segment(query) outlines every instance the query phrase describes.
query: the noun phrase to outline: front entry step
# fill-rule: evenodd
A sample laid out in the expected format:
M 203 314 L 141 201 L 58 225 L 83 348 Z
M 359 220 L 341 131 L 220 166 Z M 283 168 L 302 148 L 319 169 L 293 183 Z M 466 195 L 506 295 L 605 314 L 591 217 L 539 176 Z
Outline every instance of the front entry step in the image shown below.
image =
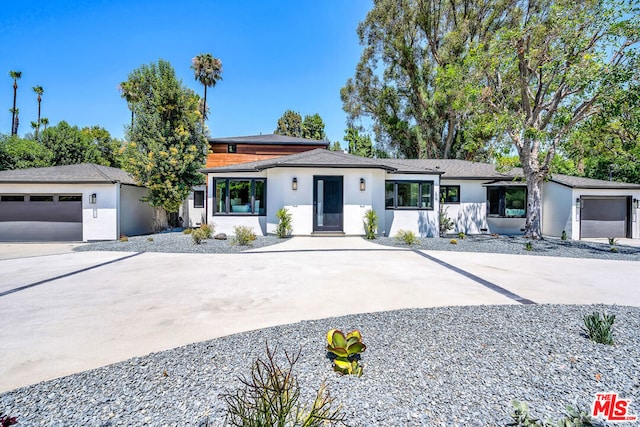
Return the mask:
M 343 237 L 347 235 L 343 232 L 332 232 L 334 231 L 326 232 L 318 232 L 316 231 L 311 234 L 312 237 Z

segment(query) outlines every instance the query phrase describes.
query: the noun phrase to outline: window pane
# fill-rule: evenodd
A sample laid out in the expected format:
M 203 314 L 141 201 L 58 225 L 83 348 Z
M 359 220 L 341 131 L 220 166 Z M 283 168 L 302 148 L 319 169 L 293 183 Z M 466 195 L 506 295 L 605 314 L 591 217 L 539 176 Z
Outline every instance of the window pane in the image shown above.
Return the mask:
M 229 180 L 229 193 L 231 213 L 251 213 L 252 210 L 251 205 L 251 180 Z
M 60 203 L 61 202 L 78 202 L 82 201 L 82 196 L 78 195 L 60 195 L 58 199 Z
M 266 188 L 266 184 L 264 180 L 256 180 L 255 183 L 254 211 L 254 214 L 265 215 L 266 211 L 266 199 L 265 194 Z
M 488 187 L 488 211 L 489 215 L 501 215 L 500 208 L 500 187 Z
M 53 202 L 53 195 L 31 195 L 30 197 L 30 201 L 33 202 Z
M 394 206 L 394 183 L 392 182 L 386 182 L 385 185 L 385 207 L 389 208 L 393 208 Z
M 215 213 L 226 213 L 226 180 L 215 180 Z
M 421 185 L 422 194 L 421 195 L 421 199 L 419 207 L 424 208 L 431 208 L 432 206 L 432 187 L 431 183 L 423 182 Z
M 523 187 L 511 187 L 505 189 L 505 216 L 514 217 L 522 217 L 526 216 L 526 189 Z
M 397 207 L 418 207 L 419 190 L 419 186 L 418 182 L 414 183 L 399 182 L 397 185 Z
M 460 203 L 460 186 L 442 186 L 442 196 L 444 203 Z
M 194 191 L 194 208 L 204 208 L 204 191 Z
M 0 201 L 5 202 L 24 202 L 24 196 L 22 195 L 3 195 L 1 196 L 0 197 Z

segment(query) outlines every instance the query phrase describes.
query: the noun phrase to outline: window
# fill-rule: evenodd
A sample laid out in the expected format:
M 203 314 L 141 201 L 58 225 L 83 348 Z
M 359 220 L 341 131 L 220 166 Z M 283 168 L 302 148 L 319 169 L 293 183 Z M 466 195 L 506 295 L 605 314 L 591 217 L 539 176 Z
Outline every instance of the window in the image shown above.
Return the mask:
M 488 213 L 490 216 L 509 217 L 521 218 L 526 216 L 526 202 L 527 196 L 526 187 L 520 186 L 507 187 L 503 186 L 493 186 L 487 188 L 487 193 Z
M 266 215 L 266 179 L 230 178 L 228 179 L 214 179 L 215 197 L 214 203 L 215 209 L 215 214 L 233 214 Z
M 433 209 L 433 181 L 385 181 L 385 207 L 388 209 Z
M 440 189 L 441 191 L 441 199 L 443 203 L 450 204 L 455 204 L 460 203 L 460 186 L 442 185 Z
M 204 208 L 204 191 L 194 191 L 194 208 Z
M 237 151 L 237 145 L 235 144 L 228 144 L 227 149 L 229 154 L 230 153 L 236 153 Z
M 60 195 L 58 199 L 60 203 L 61 202 L 78 202 L 82 201 L 82 196 L 78 195 Z
M 24 202 L 24 195 L 4 195 L 0 196 L 0 201 L 3 202 Z
M 30 197 L 30 201 L 33 202 L 53 202 L 53 195 L 31 195 Z

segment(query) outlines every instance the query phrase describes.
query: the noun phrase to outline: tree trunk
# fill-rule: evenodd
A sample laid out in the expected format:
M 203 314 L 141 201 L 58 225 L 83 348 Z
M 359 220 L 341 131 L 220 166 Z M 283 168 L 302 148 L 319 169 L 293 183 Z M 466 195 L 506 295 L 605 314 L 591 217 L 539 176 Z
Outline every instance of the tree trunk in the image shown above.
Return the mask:
M 163 207 L 154 207 L 154 211 L 153 232 L 159 232 L 168 229 L 168 218 L 167 213 Z
M 17 84 L 17 80 L 14 79 L 13 89 L 14 89 L 13 101 L 12 118 L 12 135 L 17 135 L 17 130 L 14 134 L 14 129 L 16 129 L 15 123 L 16 121 L 16 117 L 15 119 L 16 113 L 16 98 L 18 85 Z
M 543 177 L 538 173 L 534 172 L 526 173 L 527 191 L 527 214 L 525 226 L 524 237 L 534 239 L 542 239 L 541 221 L 542 207 L 542 191 Z
M 41 97 L 39 94 L 37 99 L 38 101 L 38 114 L 37 125 L 35 135 L 35 139 L 38 140 L 39 126 L 40 128 L 41 118 Z
M 204 132 L 205 126 L 205 121 L 206 111 L 207 105 L 206 107 L 207 91 L 207 86 L 205 83 L 204 88 L 204 98 L 203 102 L 202 121 L 202 131 L 204 136 L 205 130 Z

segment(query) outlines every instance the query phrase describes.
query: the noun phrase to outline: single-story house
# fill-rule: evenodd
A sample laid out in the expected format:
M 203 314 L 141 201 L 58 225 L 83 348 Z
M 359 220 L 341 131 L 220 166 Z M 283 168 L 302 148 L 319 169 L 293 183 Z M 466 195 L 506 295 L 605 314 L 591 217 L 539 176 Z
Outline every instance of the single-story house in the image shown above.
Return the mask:
M 457 160 L 370 159 L 322 149 L 315 150 L 259 161 L 204 169 L 203 173 L 207 174 L 206 221 L 215 225 L 217 231 L 233 234 L 233 225 L 248 225 L 261 234 L 273 233 L 277 225 L 276 211 L 285 206 L 292 215 L 294 236 L 333 233 L 356 235 L 364 235 L 363 216 L 366 210 L 373 209 L 378 213 L 380 234 L 392 236 L 400 229 L 410 230 L 421 236 L 438 236 L 440 205 L 456 226 L 452 232 L 514 234 L 520 234 L 524 228 L 527 205 L 527 189 L 520 169 L 502 172 L 495 165 Z M 640 238 L 638 223 L 640 184 L 629 184 L 558 175 L 553 175 L 543 186 L 542 214 L 543 234 L 560 237 L 563 231 L 572 239 L 592 237 L 619 237 Z
M 93 164 L 78 164 L 62 166 L 0 171 L 0 241 L 75 241 L 116 240 L 121 236 L 151 233 L 153 221 L 153 209 L 141 200 L 147 193 L 146 189 L 138 185 L 128 173 L 120 169 Z

